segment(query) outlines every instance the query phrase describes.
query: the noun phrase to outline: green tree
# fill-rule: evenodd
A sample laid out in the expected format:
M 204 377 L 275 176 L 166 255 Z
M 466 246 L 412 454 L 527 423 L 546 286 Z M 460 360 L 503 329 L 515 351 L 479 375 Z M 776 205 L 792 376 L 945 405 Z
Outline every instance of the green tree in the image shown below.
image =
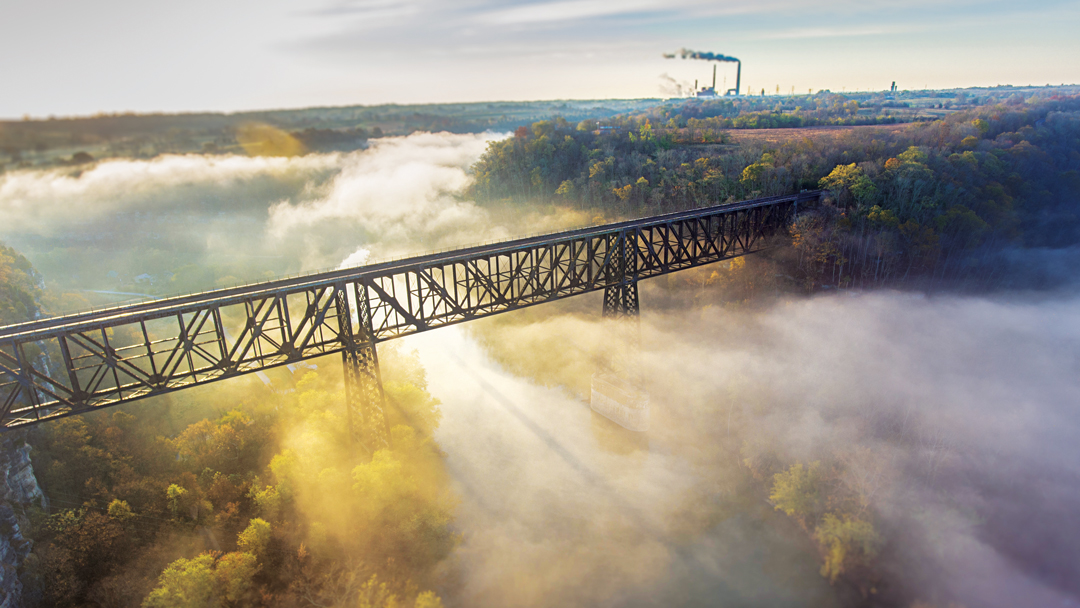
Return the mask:
M 114 499 L 108 506 L 107 510 L 109 517 L 114 519 L 123 524 L 134 517 L 132 510 L 127 502 L 119 499 Z
M 820 573 L 834 583 L 840 574 L 855 564 L 868 565 L 871 559 L 876 556 L 881 539 L 870 523 L 844 514 L 840 517 L 833 513 L 828 513 L 823 518 L 821 523 L 815 528 L 814 537 L 822 545 L 825 555 L 825 560 Z
M 443 608 L 443 604 L 440 598 L 433 591 L 425 591 L 417 596 L 414 606 L 414 608 Z
M 214 578 L 219 597 L 238 605 L 242 604 L 250 595 L 253 585 L 253 578 L 258 570 L 257 559 L 255 555 L 245 552 L 230 552 L 221 557 L 216 564 Z
M 275 520 L 279 516 L 282 506 L 282 496 L 277 487 L 268 485 L 261 489 L 254 486 L 250 489 L 249 496 L 257 506 L 260 514 Z
M 841 205 L 848 206 L 853 202 L 860 204 L 873 199 L 877 192 L 876 186 L 854 162 L 848 165 L 838 165 L 825 177 L 819 181 L 819 187 L 835 192 Z
M 899 220 L 892 211 L 883 208 L 877 205 L 873 205 L 869 210 L 866 216 L 872 226 L 888 228 L 896 228 L 900 224 Z
M 822 479 L 819 462 L 814 461 L 805 469 L 801 463 L 794 464 L 786 471 L 774 474 L 770 500 L 774 505 L 776 510 L 780 510 L 791 516 L 805 520 L 817 514 L 820 510 L 823 497 L 821 489 Z
M 158 584 L 145 599 L 141 605 L 145 608 L 214 608 L 226 605 L 244 605 L 250 603 L 254 577 L 258 570 L 256 557 L 248 552 L 233 552 L 222 555 L 216 552 L 205 552 L 191 559 L 181 558 L 169 564 L 159 577 Z
M 191 470 L 200 472 L 205 469 L 234 473 L 250 470 L 256 465 L 258 450 L 264 438 L 262 429 L 254 424 L 250 414 L 239 410 L 231 410 L 214 421 L 206 419 L 189 426 L 172 441 L 178 454 Z
M 170 484 L 166 490 L 166 495 L 170 511 L 176 517 L 180 513 L 183 501 L 183 497 L 188 493 L 186 489 L 176 484 Z
M 238 545 L 242 551 L 261 557 L 264 553 L 272 535 L 272 528 L 270 524 L 264 520 L 259 518 L 254 518 L 250 520 L 248 527 L 238 535 Z
M 653 129 L 652 125 L 647 118 L 639 128 L 639 137 L 641 141 L 649 141 L 654 138 Z
M 214 564 L 214 556 L 208 552 L 191 559 L 178 559 L 170 564 L 159 577 L 158 584 L 142 603 L 143 608 L 181 608 L 208 607 L 218 605 L 214 598 L 215 587 Z
M 4 325 L 26 321 L 32 319 L 38 310 L 38 301 L 42 294 L 37 285 L 36 273 L 28 260 L 13 249 L 0 244 L 0 325 Z
M 902 163 L 912 163 L 925 164 L 928 159 L 928 154 L 916 146 L 911 146 L 897 157 Z

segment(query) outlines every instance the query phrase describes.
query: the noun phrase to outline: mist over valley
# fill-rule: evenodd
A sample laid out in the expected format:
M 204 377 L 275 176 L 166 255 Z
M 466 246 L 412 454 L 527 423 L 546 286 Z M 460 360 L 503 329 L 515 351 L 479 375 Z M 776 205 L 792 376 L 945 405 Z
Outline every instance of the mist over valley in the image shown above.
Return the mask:
M 766 28 L 748 22 L 806 9 L 772 4 L 751 9 L 682 3 L 484 3 L 455 8 L 381 2 L 310 8 L 285 19 L 297 29 L 258 53 L 220 46 L 222 66 L 248 54 L 251 71 L 217 93 L 207 88 L 203 112 L 115 111 L 0 120 L 0 604 L 13 607 L 761 606 L 951 608 L 1080 605 L 1080 87 L 996 84 L 974 68 L 950 68 L 956 87 L 912 85 L 915 74 L 892 58 L 921 40 L 905 16 L 888 28 L 860 13 Z M 297 54 L 275 69 L 312 102 L 249 85 L 267 50 Z M 831 54 L 815 68 L 785 68 L 792 84 L 762 84 L 779 78 L 772 49 Z M 623 64 L 647 65 L 654 78 L 618 99 Z M 761 40 L 696 35 L 695 27 L 740 23 Z M 999 74 L 1075 74 L 1053 61 Z M 170 107 L 151 82 L 133 103 Z M 902 82 L 879 82 L 860 62 L 899 72 Z M 960 23 L 952 7 L 921 6 L 942 23 Z M 545 86 L 557 100 L 523 101 L 530 86 Z M 421 88 L 403 78 L 418 65 L 431 82 Z M 471 81 L 476 91 L 507 91 L 491 102 L 459 85 Z M 264 8 L 248 30 L 274 25 Z M 368 67 L 345 68 L 359 47 Z M 804 86 L 800 70 L 833 89 Z M 368 69 L 369 79 L 324 78 Z M 906 41 L 882 56 L 880 40 Z

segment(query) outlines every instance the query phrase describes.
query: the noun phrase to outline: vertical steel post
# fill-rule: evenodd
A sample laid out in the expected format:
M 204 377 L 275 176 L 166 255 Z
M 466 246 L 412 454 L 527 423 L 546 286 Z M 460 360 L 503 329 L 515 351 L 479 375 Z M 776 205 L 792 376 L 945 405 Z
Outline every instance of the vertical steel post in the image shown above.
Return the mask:
M 639 300 L 638 302 L 636 251 L 632 249 L 629 243 L 630 235 L 625 230 L 618 235 L 613 245 L 608 265 L 605 270 L 607 281 L 605 289 L 602 316 L 606 318 L 638 317 L 639 313 Z
M 611 321 L 609 330 L 621 337 L 621 343 L 607 364 L 611 371 L 633 382 L 638 372 L 637 362 L 640 345 L 639 303 L 637 281 L 637 265 L 636 244 L 631 244 L 631 239 L 636 238 L 636 234 L 628 231 L 622 231 L 613 242 L 608 265 L 605 271 L 608 285 L 605 287 L 602 317 Z
M 347 420 L 351 437 L 359 442 L 362 448 L 370 454 L 391 445 L 389 429 L 385 411 L 385 397 L 380 375 L 376 347 L 373 336 L 370 314 L 362 314 L 370 309 L 365 303 L 358 302 L 357 331 L 353 331 L 353 319 L 344 285 L 338 285 L 335 295 L 340 337 L 344 347 L 342 354 L 346 398 Z

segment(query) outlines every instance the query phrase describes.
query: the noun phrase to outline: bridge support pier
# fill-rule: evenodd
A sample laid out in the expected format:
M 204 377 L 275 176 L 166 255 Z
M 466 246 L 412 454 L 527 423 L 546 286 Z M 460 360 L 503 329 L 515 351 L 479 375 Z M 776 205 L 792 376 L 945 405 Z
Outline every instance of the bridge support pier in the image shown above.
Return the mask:
M 609 240 L 609 263 L 605 269 L 606 286 L 604 294 L 603 317 L 608 318 L 639 317 L 639 307 L 637 281 L 637 244 L 630 242 L 638 236 L 631 231 L 623 230 Z
M 607 322 L 607 331 L 615 337 L 616 349 L 608 359 L 607 364 L 609 371 L 618 375 L 631 382 L 639 372 L 637 363 L 640 346 L 640 314 L 637 285 L 635 281 L 627 283 L 605 288 L 602 316 Z
M 630 241 L 636 236 L 632 233 L 624 232 L 619 234 L 612 246 L 610 257 L 611 262 L 607 269 L 608 286 L 605 288 L 602 315 L 604 319 L 610 320 L 608 331 L 615 333 L 619 339 L 620 347 L 610 359 L 609 364 L 610 370 L 631 381 L 638 373 L 636 362 L 640 344 L 640 310 L 637 279 L 636 245 Z
M 344 370 L 347 417 L 350 433 L 354 441 L 358 441 L 364 450 L 371 454 L 377 450 L 390 446 L 390 437 L 385 412 L 385 397 L 380 376 L 376 348 L 373 344 L 348 349 L 342 352 Z
M 628 282 L 605 288 L 602 317 L 607 318 L 617 319 L 626 318 L 637 319 L 640 315 L 637 282 Z
M 391 441 L 385 409 L 385 396 L 381 380 L 376 345 L 373 339 L 370 316 L 361 304 L 358 316 L 358 333 L 353 331 L 353 320 L 343 285 L 336 295 L 340 337 L 346 348 L 342 352 L 346 405 L 346 416 L 351 440 L 358 443 L 369 455 L 380 449 L 390 447 Z
M 615 336 L 615 348 L 601 369 L 592 375 L 590 405 L 593 411 L 631 431 L 643 432 L 649 429 L 649 396 L 638 386 L 640 345 L 640 310 L 637 280 L 636 247 L 629 242 L 636 235 L 622 231 L 611 245 L 602 314 L 607 323 L 606 330 Z

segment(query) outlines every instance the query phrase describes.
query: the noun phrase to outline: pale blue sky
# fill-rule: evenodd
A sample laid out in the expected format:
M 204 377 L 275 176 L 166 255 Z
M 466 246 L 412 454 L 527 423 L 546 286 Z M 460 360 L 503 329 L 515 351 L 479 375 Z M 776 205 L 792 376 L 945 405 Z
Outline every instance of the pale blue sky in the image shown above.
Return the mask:
M 744 87 L 782 91 L 884 89 L 895 79 L 901 88 L 1080 83 L 1080 2 L 1055 0 L 1028 3 L 966 0 L 754 0 L 557 0 L 553 1 L 297 0 L 148 2 L 144 0 L 0 0 L 0 117 L 88 114 L 100 111 L 165 111 L 228 110 L 352 104 L 663 96 L 664 73 L 681 82 L 711 79 L 710 63 L 663 59 L 661 54 L 684 47 L 741 57 Z M 721 64 L 719 79 L 733 86 L 734 66 Z

